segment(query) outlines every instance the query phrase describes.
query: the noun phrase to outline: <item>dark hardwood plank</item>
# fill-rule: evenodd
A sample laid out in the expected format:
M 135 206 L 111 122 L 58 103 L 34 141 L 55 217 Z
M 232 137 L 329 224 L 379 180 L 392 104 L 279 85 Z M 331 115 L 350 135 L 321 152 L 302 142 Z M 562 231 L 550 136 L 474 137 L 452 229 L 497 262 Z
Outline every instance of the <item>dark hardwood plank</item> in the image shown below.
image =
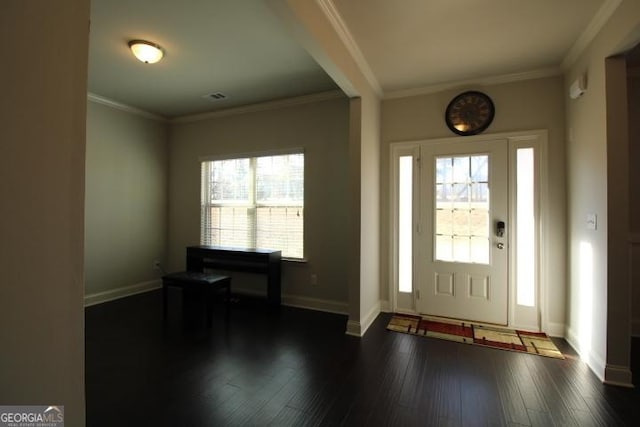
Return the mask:
M 461 423 L 462 406 L 461 393 L 461 383 L 458 371 L 461 358 L 459 352 L 461 344 L 449 342 L 444 342 L 434 339 L 426 339 L 424 347 L 428 352 L 424 359 L 424 365 L 419 386 L 414 394 L 412 406 L 417 409 L 416 414 L 419 419 L 424 419 L 435 424 L 446 422 Z
M 528 409 L 527 411 L 530 422 L 531 427 L 547 427 L 555 425 L 552 417 L 550 413 L 546 411 L 541 411 L 533 409 Z
M 530 421 L 525 400 L 523 396 L 522 389 L 528 390 L 530 388 L 528 382 L 522 382 L 524 375 L 523 376 L 521 361 L 523 357 L 529 357 L 531 356 L 520 354 L 510 354 L 509 352 L 496 350 L 493 355 L 493 370 L 505 417 L 506 423 L 517 425 L 530 425 Z M 535 400 L 538 396 L 527 395 L 527 399 Z
M 255 424 L 258 425 L 265 425 L 278 427 L 299 426 L 304 425 L 304 421 L 308 415 L 303 412 L 297 409 L 285 406 L 272 421 L 268 424 Z
M 373 422 L 379 425 L 385 425 L 393 415 L 402 387 L 402 383 L 410 357 L 406 350 L 414 337 L 407 336 L 402 334 L 386 333 L 383 341 L 389 344 L 373 350 L 370 345 L 372 341 L 365 340 L 360 359 L 363 363 L 357 367 L 353 381 L 358 385 L 358 391 L 353 398 L 354 402 L 345 421 L 346 425 L 369 425 Z M 377 370 L 377 374 L 371 375 Z
M 152 292 L 86 308 L 86 376 L 87 422 L 88 427 L 157 425 L 162 426 L 289 426 L 463 426 L 470 425 L 547 426 L 560 425 L 609 426 L 640 425 L 640 392 L 603 385 L 562 339 L 555 343 L 572 357 L 562 361 L 385 331 L 389 316 L 382 313 L 362 339 L 345 335 L 346 316 L 283 307 L 271 310 L 263 301 L 244 298 L 233 304 L 227 320 L 222 302 L 214 305 L 214 325 L 207 329 L 203 311 L 195 304 L 182 304 L 180 291 L 171 295 L 169 319 L 163 327 L 161 292 Z
M 539 356 L 530 356 L 525 359 L 531 375 L 532 381 L 532 386 L 537 388 L 543 398 L 544 405 L 546 412 L 550 415 L 553 422 L 552 425 L 576 425 L 576 421 L 573 416 L 571 409 L 561 392 L 557 388 L 553 377 L 537 361 L 532 359 Z
M 498 350 L 464 345 L 460 351 L 461 356 L 459 372 L 460 379 L 462 422 L 464 426 L 487 425 L 503 425 L 507 424 L 497 382 L 492 368 L 493 364 L 492 359 Z
M 547 406 L 541 389 L 535 386 L 535 383 L 527 364 L 527 358 L 535 356 L 520 354 L 510 354 L 502 358 L 505 362 L 505 372 L 512 376 L 513 380 L 517 382 L 519 393 L 524 405 L 527 410 L 527 414 L 530 414 L 529 410 L 547 413 L 549 410 Z

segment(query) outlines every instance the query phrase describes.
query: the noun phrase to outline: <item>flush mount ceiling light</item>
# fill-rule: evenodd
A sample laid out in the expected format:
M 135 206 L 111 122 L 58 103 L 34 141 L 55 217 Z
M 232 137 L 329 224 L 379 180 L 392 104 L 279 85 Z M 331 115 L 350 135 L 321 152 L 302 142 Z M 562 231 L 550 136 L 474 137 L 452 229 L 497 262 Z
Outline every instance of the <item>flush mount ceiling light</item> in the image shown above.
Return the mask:
M 163 57 L 163 53 L 162 48 L 158 45 L 154 43 L 142 40 L 131 40 L 128 44 L 134 55 L 142 62 L 152 64 L 157 62 Z

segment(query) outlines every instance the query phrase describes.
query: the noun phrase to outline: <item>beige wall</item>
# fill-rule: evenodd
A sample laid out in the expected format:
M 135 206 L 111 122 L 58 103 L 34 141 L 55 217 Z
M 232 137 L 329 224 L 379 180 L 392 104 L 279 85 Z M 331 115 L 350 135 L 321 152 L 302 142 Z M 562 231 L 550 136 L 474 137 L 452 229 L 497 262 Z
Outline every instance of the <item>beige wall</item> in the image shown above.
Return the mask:
M 167 149 L 168 130 L 166 124 L 89 101 L 87 115 L 87 124 L 85 236 L 85 293 L 89 295 L 156 280 L 161 274 L 152 268 L 155 259 L 166 265 L 168 156 Z
M 633 233 L 640 233 L 640 191 L 637 191 L 640 185 L 640 152 L 640 64 L 629 70 L 628 85 L 629 114 L 630 157 L 629 155 L 630 169 L 630 208 L 630 228 Z M 640 44 L 636 49 L 640 52 Z
M 619 375 L 624 368 L 628 374 L 627 383 L 631 384 L 631 374 L 629 370 L 630 358 L 630 263 L 628 258 L 630 254 L 629 237 L 629 134 L 626 61 L 622 55 L 606 59 L 605 70 L 606 112 L 606 143 L 607 161 L 606 165 L 607 199 L 607 295 L 607 359 L 605 371 L 605 380 L 611 381 L 610 367 Z M 623 351 L 618 345 L 621 341 L 627 343 Z M 611 330 L 610 325 L 619 325 Z M 612 351 L 611 346 L 617 347 Z M 616 361 L 615 365 L 611 362 Z
M 352 101 L 350 109 L 349 136 L 349 184 L 351 196 L 349 203 L 349 252 L 353 261 L 349 269 L 349 320 L 347 324 L 347 333 L 358 336 L 363 334 L 380 311 L 379 290 L 380 286 L 379 263 L 380 243 L 379 202 L 380 158 L 379 154 L 380 138 L 380 100 L 381 90 L 376 82 L 362 71 L 340 33 L 335 20 L 331 21 L 325 12 L 321 3 L 304 0 L 268 0 L 269 4 L 292 34 Z
M 348 175 L 348 146 L 349 106 L 347 98 L 331 100 L 266 111 L 227 116 L 189 123 L 177 123 L 172 126 L 170 139 L 169 222 L 169 267 L 174 270 L 184 268 L 185 246 L 199 244 L 200 222 L 200 158 L 209 156 L 252 153 L 280 149 L 303 148 L 305 156 L 305 255 L 308 260 L 305 264 L 285 262 L 283 268 L 282 292 L 284 297 L 311 298 L 322 300 L 345 311 L 347 299 L 347 269 L 349 264 L 348 239 L 349 208 Z M 234 274 L 233 288 L 251 287 L 251 276 Z M 310 283 L 310 274 L 317 274 L 318 284 L 314 287 Z
M 565 100 L 562 77 L 558 76 L 533 80 L 481 87 L 455 89 L 432 94 L 396 99 L 385 100 L 382 105 L 382 139 L 381 156 L 382 160 L 381 183 L 381 270 L 381 300 L 389 300 L 390 214 L 389 185 L 390 181 L 389 160 L 391 142 L 433 139 L 454 136 L 445 125 L 444 112 L 451 99 L 464 90 L 475 89 L 487 93 L 494 101 L 496 113 L 493 123 L 485 133 L 494 133 L 544 129 L 548 130 L 548 179 L 551 184 L 549 188 L 549 246 L 552 251 L 547 257 L 549 271 L 553 273 L 548 287 L 549 291 L 547 321 L 554 324 L 554 329 L 565 324 L 565 217 L 566 213 L 565 196 L 565 155 L 564 106 Z
M 628 86 L 630 150 L 629 154 L 630 190 L 629 194 L 630 200 L 630 227 L 632 246 L 631 258 L 632 272 L 631 282 L 633 298 L 632 313 L 632 334 L 640 337 L 640 191 L 637 190 L 640 186 L 640 152 L 640 64 L 635 63 L 629 70 Z M 640 52 L 640 45 L 635 49 Z
M 616 382 L 630 382 L 629 361 L 629 302 L 631 297 L 628 280 L 614 280 L 609 276 L 629 272 L 627 256 L 614 258 L 608 252 L 613 247 L 619 247 L 622 236 L 617 236 L 617 229 L 611 230 L 608 208 L 611 203 L 618 205 L 616 182 L 608 182 L 607 157 L 616 144 L 609 146 L 612 129 L 607 130 L 607 94 L 605 88 L 605 58 L 628 49 L 640 40 L 640 2 L 624 1 L 592 43 L 566 73 L 565 90 L 581 74 L 587 75 L 587 93 L 580 98 L 567 103 L 567 121 L 568 141 L 567 146 L 568 204 L 569 287 L 568 337 L 600 378 Z M 588 230 L 585 225 L 586 213 L 596 213 L 598 217 L 598 230 Z M 583 256 L 590 251 L 591 257 Z M 611 158 L 620 157 L 619 152 Z M 617 226 L 629 227 L 627 223 Z
M 88 0 L 71 0 L 60 2 L 38 2 L 10 0 L 0 3 L 0 26 L 3 35 L 0 41 L 2 95 L 0 106 L 0 196 L 0 270 L 2 274 L 0 293 L 0 401 L 4 405 L 65 405 L 66 426 L 85 426 L 84 378 L 83 246 L 85 125 L 89 6 Z

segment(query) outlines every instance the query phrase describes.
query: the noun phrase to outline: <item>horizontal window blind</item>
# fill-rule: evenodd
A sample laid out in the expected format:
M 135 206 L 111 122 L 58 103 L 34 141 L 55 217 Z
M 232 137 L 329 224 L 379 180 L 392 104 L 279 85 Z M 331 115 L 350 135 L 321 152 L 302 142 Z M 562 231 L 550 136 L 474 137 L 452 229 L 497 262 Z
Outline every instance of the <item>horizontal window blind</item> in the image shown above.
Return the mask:
M 303 259 L 304 255 L 304 153 L 208 161 L 202 162 L 201 209 L 201 243 L 208 245 L 281 250 L 283 257 Z

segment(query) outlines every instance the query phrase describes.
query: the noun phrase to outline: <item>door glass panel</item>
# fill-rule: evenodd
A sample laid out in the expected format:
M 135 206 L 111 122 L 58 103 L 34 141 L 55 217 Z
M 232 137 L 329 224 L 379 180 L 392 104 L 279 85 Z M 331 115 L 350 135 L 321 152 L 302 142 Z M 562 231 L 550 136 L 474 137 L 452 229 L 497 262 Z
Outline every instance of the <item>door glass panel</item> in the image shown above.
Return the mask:
M 452 186 L 453 195 L 452 193 L 452 201 L 454 204 L 453 208 L 465 209 L 468 207 L 469 195 L 469 183 L 454 183 Z
M 399 159 L 399 174 L 398 187 L 399 203 L 398 226 L 399 231 L 398 242 L 398 284 L 400 292 L 412 292 L 413 273 L 412 264 L 413 255 L 412 250 L 413 243 L 412 236 L 413 212 L 413 156 L 401 156 Z
M 469 224 L 470 210 L 458 208 L 453 210 L 453 236 L 462 236 L 466 237 L 470 236 Z
M 471 180 L 474 182 L 488 182 L 488 156 L 472 156 L 471 159 Z
M 488 203 L 488 198 L 489 190 L 487 182 L 472 182 L 470 189 L 470 200 L 475 207 L 481 207 L 488 210 L 488 205 L 485 204 Z
M 457 262 L 469 262 L 470 254 L 469 236 L 453 236 L 453 260 Z
M 436 259 L 443 261 L 453 261 L 452 247 L 453 248 L 451 235 L 436 235 Z
M 489 222 L 489 212 L 485 209 L 479 209 L 475 208 L 470 210 L 469 217 L 469 223 L 470 235 L 478 237 L 484 237 L 488 238 Z
M 452 176 L 452 161 L 448 158 L 436 158 L 436 183 L 445 183 L 445 182 L 449 183 L 453 181 Z
M 435 211 L 437 216 L 436 221 L 436 235 L 443 236 L 452 236 L 453 234 L 452 223 L 453 225 L 453 211 L 450 209 L 439 209 Z
M 470 173 L 469 166 L 469 157 L 452 157 L 453 171 L 453 183 L 466 183 L 469 177 L 469 171 Z
M 490 247 L 489 236 L 489 208 L 488 155 L 475 155 L 471 156 L 436 157 L 435 208 L 435 260 L 443 261 L 488 264 Z
M 471 259 L 475 261 L 474 262 L 482 264 L 489 264 L 489 254 L 487 248 L 490 243 L 488 237 L 471 237 L 470 242 Z

